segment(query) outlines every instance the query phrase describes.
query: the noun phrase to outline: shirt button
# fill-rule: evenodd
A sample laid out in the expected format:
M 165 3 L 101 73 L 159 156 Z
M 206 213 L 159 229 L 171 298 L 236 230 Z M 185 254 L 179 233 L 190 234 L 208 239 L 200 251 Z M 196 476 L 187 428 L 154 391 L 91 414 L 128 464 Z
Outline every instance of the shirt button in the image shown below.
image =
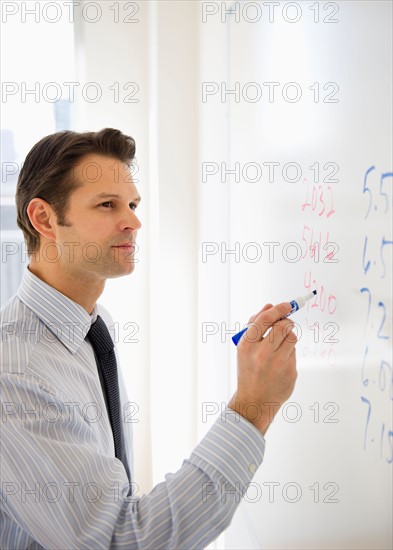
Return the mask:
M 256 472 L 257 468 L 257 466 L 253 463 L 248 466 L 248 468 L 249 472 L 253 474 Z

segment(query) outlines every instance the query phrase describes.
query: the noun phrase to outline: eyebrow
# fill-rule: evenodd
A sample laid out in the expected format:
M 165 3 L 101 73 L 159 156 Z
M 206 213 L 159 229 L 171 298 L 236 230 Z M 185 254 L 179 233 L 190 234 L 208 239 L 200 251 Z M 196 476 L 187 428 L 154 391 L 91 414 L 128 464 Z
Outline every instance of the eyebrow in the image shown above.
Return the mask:
M 93 200 L 95 200 L 105 198 L 121 198 L 121 196 L 117 194 L 109 193 L 101 193 L 97 195 L 96 195 Z M 139 196 L 138 196 L 132 201 L 138 203 L 141 201 L 141 197 Z

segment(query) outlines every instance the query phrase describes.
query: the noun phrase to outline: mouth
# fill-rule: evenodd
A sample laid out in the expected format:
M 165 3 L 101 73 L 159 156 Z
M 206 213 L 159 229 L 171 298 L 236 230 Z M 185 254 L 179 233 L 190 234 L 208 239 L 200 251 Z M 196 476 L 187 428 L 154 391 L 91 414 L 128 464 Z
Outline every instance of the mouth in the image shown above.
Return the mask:
M 135 243 L 120 243 L 120 244 L 112 246 L 112 248 L 122 249 L 127 250 L 133 250 L 135 247 Z

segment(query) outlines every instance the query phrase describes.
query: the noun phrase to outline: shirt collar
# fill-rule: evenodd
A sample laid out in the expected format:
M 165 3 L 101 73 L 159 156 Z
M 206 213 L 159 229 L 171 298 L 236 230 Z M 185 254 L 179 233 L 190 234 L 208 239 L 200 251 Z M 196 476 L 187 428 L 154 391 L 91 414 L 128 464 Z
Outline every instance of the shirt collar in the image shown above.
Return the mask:
M 17 293 L 21 301 L 30 309 L 34 312 L 37 316 L 54 334 L 68 349 L 72 354 L 76 353 L 84 340 L 91 325 L 96 320 L 97 314 L 97 305 L 89 315 L 84 308 L 54 288 L 43 281 L 31 272 L 27 266 L 22 281 Z

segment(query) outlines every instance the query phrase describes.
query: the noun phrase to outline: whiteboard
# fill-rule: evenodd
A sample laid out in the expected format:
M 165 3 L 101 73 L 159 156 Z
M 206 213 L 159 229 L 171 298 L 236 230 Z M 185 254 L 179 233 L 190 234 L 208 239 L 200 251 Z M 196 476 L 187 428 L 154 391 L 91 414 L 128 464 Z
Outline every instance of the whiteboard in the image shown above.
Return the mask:
M 232 4 L 232 14 L 223 16 L 228 32 L 228 81 L 218 83 L 217 101 L 227 103 L 229 120 L 229 159 L 215 175 L 229 191 L 230 237 L 220 261 L 230 263 L 230 324 L 244 326 L 250 315 L 268 302 L 289 301 L 316 288 L 317 298 L 292 317 L 298 327 L 297 361 L 299 373 L 295 391 L 268 431 L 265 459 L 248 488 L 224 540 L 227 548 L 309 549 L 392 549 L 392 464 L 393 454 L 392 409 L 393 390 L 392 361 L 392 169 L 392 2 L 372 1 L 349 2 L 239 2 Z M 236 354 L 233 354 L 232 372 L 236 372 Z

